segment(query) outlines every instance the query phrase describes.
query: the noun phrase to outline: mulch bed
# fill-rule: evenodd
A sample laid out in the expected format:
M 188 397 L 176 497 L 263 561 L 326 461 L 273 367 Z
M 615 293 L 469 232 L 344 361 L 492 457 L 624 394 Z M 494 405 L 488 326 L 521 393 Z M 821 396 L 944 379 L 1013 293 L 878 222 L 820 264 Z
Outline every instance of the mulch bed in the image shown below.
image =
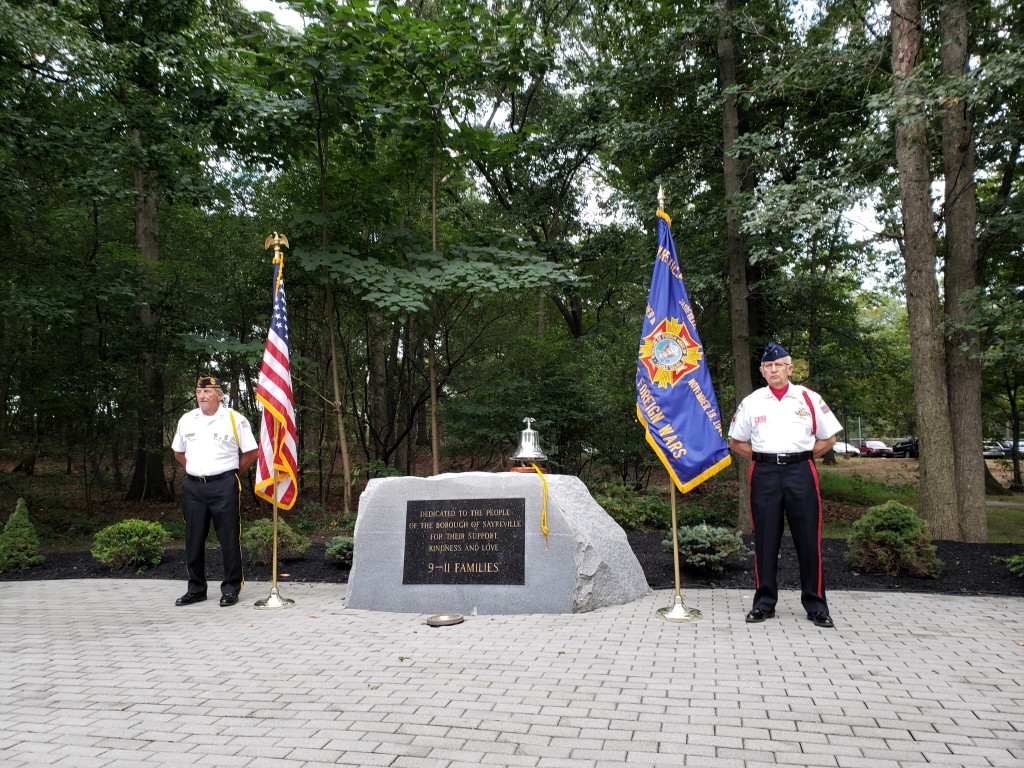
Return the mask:
M 1010 573 L 1002 558 L 1024 553 L 1024 546 L 1012 544 L 974 544 L 955 542 L 936 542 L 938 556 L 945 565 L 939 578 L 919 578 L 854 572 L 846 565 L 847 541 L 840 539 L 824 539 L 823 546 L 827 590 L 899 591 L 948 594 L 1024 596 L 1024 579 Z M 87 552 L 50 553 L 43 564 L 20 574 L 0 573 L 0 581 L 46 580 L 51 579 L 132 578 L 180 580 L 185 585 L 184 554 L 182 550 L 166 550 L 163 560 L 158 566 L 139 572 L 132 570 L 110 571 Z M 302 558 L 283 559 L 279 562 L 278 579 L 279 583 L 296 582 L 346 583 L 349 569 L 326 557 L 324 543 L 312 544 Z M 662 545 L 669 535 L 664 532 L 629 532 L 627 536 L 651 586 L 657 589 L 674 589 L 675 581 L 671 549 Z M 752 557 L 742 565 L 714 575 L 693 573 L 684 568 L 681 577 L 682 587 L 734 588 L 754 590 Z M 791 540 L 786 536 L 783 543 L 779 566 L 779 586 L 783 589 L 799 589 L 797 561 Z M 207 572 L 213 586 L 219 579 L 221 560 L 219 550 L 210 549 L 207 556 Z M 271 581 L 270 566 L 251 565 L 246 568 L 246 578 L 251 581 Z

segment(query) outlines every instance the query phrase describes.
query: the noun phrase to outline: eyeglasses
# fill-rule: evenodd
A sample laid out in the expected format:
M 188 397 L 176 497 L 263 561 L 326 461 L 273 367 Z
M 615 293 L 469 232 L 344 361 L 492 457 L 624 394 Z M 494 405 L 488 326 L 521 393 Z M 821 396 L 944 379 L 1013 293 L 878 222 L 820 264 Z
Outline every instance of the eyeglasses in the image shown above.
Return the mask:
M 792 363 L 780 362 L 766 362 L 761 364 L 761 367 L 767 370 L 784 369 L 790 367 Z

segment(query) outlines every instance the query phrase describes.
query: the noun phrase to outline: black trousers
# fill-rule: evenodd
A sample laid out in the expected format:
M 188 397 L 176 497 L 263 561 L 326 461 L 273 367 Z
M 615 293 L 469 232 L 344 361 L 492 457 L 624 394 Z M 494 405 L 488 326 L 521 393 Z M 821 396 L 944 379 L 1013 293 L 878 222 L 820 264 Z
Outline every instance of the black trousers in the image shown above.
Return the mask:
M 780 465 L 764 462 L 752 462 L 750 470 L 750 504 L 755 550 L 755 571 L 756 589 L 752 607 L 763 610 L 773 610 L 778 600 L 777 567 L 779 551 L 784 528 L 784 520 L 788 522 L 798 558 L 801 586 L 801 603 L 808 613 L 828 610 L 825 596 L 821 550 L 822 506 L 817 472 L 812 459 L 788 465 Z
M 183 487 L 183 515 L 185 523 L 185 550 L 189 593 L 207 594 L 207 583 L 205 569 L 206 540 L 212 523 L 221 547 L 224 566 L 224 579 L 221 585 L 222 595 L 239 593 L 244 583 L 240 537 L 239 481 L 237 475 L 233 473 L 216 480 L 205 482 L 186 477 Z

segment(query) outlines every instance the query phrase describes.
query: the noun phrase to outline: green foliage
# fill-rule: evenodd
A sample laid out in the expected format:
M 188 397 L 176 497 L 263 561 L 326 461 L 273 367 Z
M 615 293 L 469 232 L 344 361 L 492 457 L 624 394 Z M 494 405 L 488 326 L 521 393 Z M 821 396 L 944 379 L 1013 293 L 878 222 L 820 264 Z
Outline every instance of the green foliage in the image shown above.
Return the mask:
M 94 558 L 106 565 L 113 571 L 128 567 L 137 567 L 140 571 L 159 564 L 163 556 L 164 547 L 170 539 L 170 535 L 162 525 L 156 522 L 133 519 L 128 519 L 104 528 L 96 534 L 91 552 Z
M 427 252 L 405 254 L 409 262 L 406 269 L 396 270 L 390 264 L 374 259 L 350 259 L 339 262 L 338 273 L 345 282 L 354 286 L 357 295 L 376 309 L 396 316 L 403 320 L 409 315 L 429 310 L 431 296 L 456 287 L 471 294 L 491 294 L 506 290 L 518 294 L 540 287 L 549 287 L 571 279 L 566 270 L 528 251 L 526 244 L 514 243 L 507 251 L 493 246 L 451 246 L 445 253 Z M 324 265 L 312 252 L 300 251 L 299 255 L 307 268 Z M 488 233 L 496 240 L 505 238 L 498 233 Z M 522 252 L 510 250 L 518 246 Z
M 1024 554 L 1020 554 L 1004 558 L 1003 561 L 1012 574 L 1021 578 L 1024 579 Z
M 596 476 L 609 472 L 637 490 L 660 469 L 636 422 L 632 383 L 651 264 L 654 186 L 664 183 L 687 287 L 723 412 L 731 411 L 730 313 L 727 290 L 725 212 L 741 216 L 748 256 L 753 345 L 773 332 L 809 366 L 809 381 L 847 422 L 862 416 L 875 433 L 910 434 L 914 412 L 905 301 L 863 287 L 888 280 L 872 251 L 878 240 L 849 234 L 849 205 L 874 200 L 884 238 L 900 233 L 888 119 L 888 42 L 871 27 L 885 19 L 847 3 L 795 21 L 784 3 L 723 12 L 716 4 L 621 3 L 610 11 L 590 3 L 301 3 L 309 22 L 301 31 L 273 30 L 232 3 L 151 2 L 146 13 L 124 0 L 96 3 L 4 2 L 0 146 L 0 228 L 12 242 L 32 243 L 30 257 L 9 259 L 4 320 L 4 446 L 50 440 L 41 452 L 82 470 L 88 508 L 97 478 L 107 472 L 120 493 L 141 423 L 151 452 L 186 402 L 196 367 L 212 363 L 234 382 L 254 382 L 267 318 L 267 263 L 257 257 L 268 221 L 279 222 L 297 246 L 288 274 L 300 429 L 311 438 L 301 458 L 334 456 L 327 329 L 339 329 L 346 427 L 382 469 L 363 468 L 363 478 L 415 467 L 403 440 L 421 447 L 427 398 L 425 349 L 436 348 L 442 445 L 488 470 L 505 462 L 526 415 L 535 417 L 553 470 Z M 948 94 L 933 80 L 927 106 L 969 98 L 977 123 L 979 231 L 985 235 L 977 320 L 988 419 L 999 424 L 1020 421 L 1024 390 L 1020 244 L 1024 227 L 1012 148 L 1020 131 L 1020 45 L 1011 34 L 1019 3 L 979 4 L 970 71 Z M 730 200 L 722 190 L 722 98 L 714 40 L 720 29 L 736 35 L 742 132 L 730 151 L 751 183 Z M 141 257 L 133 206 L 152 191 L 160 212 L 159 260 Z M 31 502 L 39 534 L 95 533 L 97 514 L 67 518 Z M 661 524 L 663 503 L 636 498 L 623 513 L 638 526 Z M 682 521 L 732 525 L 723 511 L 686 501 Z M 159 360 L 168 391 L 139 389 L 139 361 Z M 867 506 L 894 497 L 884 494 L 826 490 L 826 497 Z M 935 25 L 928 25 L 922 72 L 936 76 Z M 236 407 L 254 414 L 253 386 L 244 386 Z M 320 514 L 311 510 L 292 524 L 304 533 Z M 325 315 L 327 286 L 336 292 L 335 318 Z M 137 323 L 143 309 L 155 319 L 151 329 Z
M 184 520 L 180 519 L 176 519 L 168 520 L 162 523 L 172 540 L 181 540 L 185 539 L 186 527 Z
M 354 548 L 354 538 L 349 536 L 336 536 L 328 542 L 326 549 L 327 556 L 336 559 L 341 565 L 352 566 Z
M 398 468 L 394 467 L 379 459 L 375 459 L 367 462 L 354 465 L 352 469 L 353 481 L 364 476 L 367 480 L 376 478 L 397 477 L 403 474 Z
M 679 526 L 695 526 L 703 524 L 718 528 L 736 529 L 738 502 L 736 497 L 723 490 L 716 489 L 700 495 L 686 495 L 687 503 L 680 508 L 679 521 Z
M 250 564 L 271 564 L 273 557 L 274 528 L 272 519 L 261 518 L 247 525 L 242 533 L 241 542 L 248 554 Z M 308 538 L 295 531 L 285 522 L 279 518 L 278 523 L 277 545 L 279 558 L 294 557 L 301 557 L 312 544 Z
M 700 572 L 713 573 L 720 573 L 733 563 L 750 554 L 741 537 L 731 529 L 702 524 L 694 526 L 683 526 L 678 529 L 679 552 L 681 565 Z M 666 548 L 672 549 L 672 539 L 667 539 L 663 543 Z
M 930 543 L 926 524 L 913 509 L 893 500 L 884 504 L 872 507 L 854 524 L 854 530 L 849 540 L 849 550 L 847 561 L 851 568 L 865 572 L 922 577 L 936 577 L 941 573 L 942 563 L 936 556 L 936 547 Z
M 980 334 L 981 344 L 975 353 L 983 365 L 983 408 L 985 417 L 995 424 L 1020 425 L 1024 420 L 1024 299 L 1019 288 L 1024 272 L 1019 265 L 1020 259 L 1016 255 L 1012 268 L 1008 263 L 1003 269 L 992 269 L 993 283 L 979 288 L 970 296 L 976 304 L 976 310 L 971 316 L 958 323 L 948 322 L 949 326 L 956 330 L 974 331 Z M 1013 465 L 1013 473 L 1009 485 L 1011 490 L 1024 490 L 1024 484 L 1019 463 Z M 1018 230 L 1024 227 L 1024 218 L 1019 214 Z M 1013 430 L 1010 435 L 1019 437 L 1018 430 Z M 1016 251 L 1020 246 L 1014 245 L 1011 250 Z
M 354 525 L 355 513 L 332 512 L 327 510 L 318 502 L 312 501 L 304 503 L 287 515 L 288 524 L 295 532 L 305 535 L 335 529 L 351 529 Z M 393 468 L 387 467 L 391 471 L 397 473 Z
M 489 458 L 493 465 L 507 466 L 507 458 L 514 451 L 525 415 L 534 418 L 533 428 L 540 434 L 542 449 L 548 457 L 547 469 L 577 475 L 581 456 L 585 455 L 593 419 L 586 415 L 592 404 L 586 396 L 582 380 L 586 371 L 586 362 L 580 358 L 578 346 L 552 332 L 540 339 L 520 333 L 502 317 L 502 324 L 480 341 L 482 345 L 494 345 L 492 355 L 468 368 L 452 381 L 453 388 L 468 394 L 448 399 L 443 416 L 453 435 L 447 447 L 458 454 Z
M 627 530 L 665 530 L 671 527 L 671 507 L 669 502 L 658 494 L 633 491 L 620 483 L 606 480 L 592 483 L 590 489 L 594 498 L 620 526 Z M 680 503 L 677 508 L 679 527 L 706 525 L 716 528 L 734 529 L 737 515 L 735 497 L 722 489 L 715 489 L 701 495 L 685 495 L 686 503 Z
M 595 485 L 591 490 L 593 497 L 602 508 L 625 530 L 663 530 L 671 526 L 670 505 L 655 495 L 630 491 L 620 484 L 609 482 L 603 482 Z
M 39 552 L 40 542 L 36 531 L 30 519 L 27 504 L 24 499 L 18 498 L 15 508 L 0 535 L 0 571 L 15 573 L 19 573 L 44 562 L 44 557 Z
M 327 525 L 329 517 L 319 502 L 306 502 L 288 515 L 289 524 L 294 531 L 305 535 L 322 529 Z

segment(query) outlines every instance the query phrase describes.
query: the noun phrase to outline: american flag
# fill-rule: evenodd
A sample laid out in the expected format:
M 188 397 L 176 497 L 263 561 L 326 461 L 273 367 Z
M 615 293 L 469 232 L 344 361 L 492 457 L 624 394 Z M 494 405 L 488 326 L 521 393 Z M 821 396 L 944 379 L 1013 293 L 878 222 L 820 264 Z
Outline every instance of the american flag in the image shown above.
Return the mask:
M 286 299 L 282 272 L 283 257 L 277 256 L 274 263 L 274 293 L 273 312 L 258 381 L 256 398 L 264 406 L 258 457 L 255 493 L 270 502 L 276 502 L 280 508 L 287 510 L 293 506 L 297 496 L 297 457 L 294 401 L 290 371 L 290 348 Z

